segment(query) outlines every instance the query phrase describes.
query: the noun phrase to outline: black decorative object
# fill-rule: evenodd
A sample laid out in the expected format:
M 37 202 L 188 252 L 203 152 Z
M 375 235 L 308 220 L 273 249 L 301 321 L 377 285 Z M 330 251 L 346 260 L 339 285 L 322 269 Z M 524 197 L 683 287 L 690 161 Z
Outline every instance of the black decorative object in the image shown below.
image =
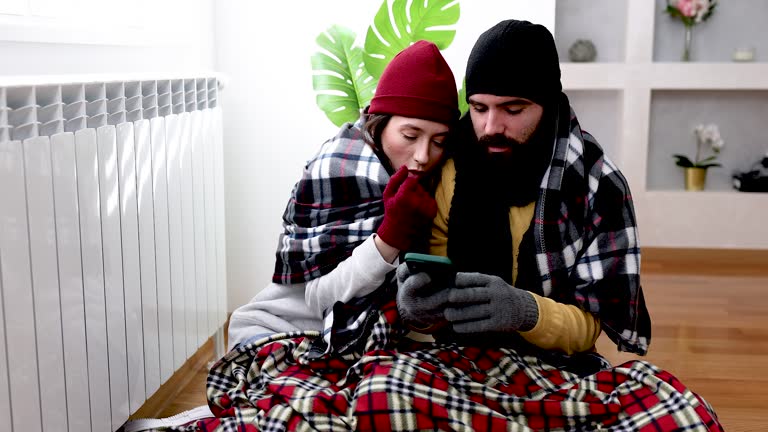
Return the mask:
M 767 155 L 757 162 L 747 171 L 740 173 L 733 174 L 733 184 L 735 189 L 744 192 L 768 192 L 768 155 Z

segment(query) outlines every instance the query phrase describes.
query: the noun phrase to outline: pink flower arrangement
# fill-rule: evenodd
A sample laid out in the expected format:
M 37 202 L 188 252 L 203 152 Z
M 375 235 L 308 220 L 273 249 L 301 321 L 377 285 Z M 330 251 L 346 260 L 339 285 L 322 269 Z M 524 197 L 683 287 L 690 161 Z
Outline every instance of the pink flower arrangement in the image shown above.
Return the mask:
M 666 12 L 676 18 L 680 18 L 683 23 L 687 28 L 707 20 L 712 14 L 717 4 L 717 0 L 667 0 L 667 5 Z

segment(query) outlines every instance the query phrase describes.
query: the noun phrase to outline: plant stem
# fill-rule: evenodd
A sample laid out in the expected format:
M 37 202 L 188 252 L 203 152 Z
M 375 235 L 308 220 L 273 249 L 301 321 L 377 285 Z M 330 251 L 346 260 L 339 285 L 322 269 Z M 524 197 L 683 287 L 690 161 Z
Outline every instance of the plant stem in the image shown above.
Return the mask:
M 684 36 L 685 36 L 684 43 L 684 49 L 682 59 L 683 62 L 690 62 L 690 56 L 692 37 L 692 25 L 687 25 L 686 23 L 685 27 L 685 31 Z
M 697 137 L 696 156 L 695 154 L 694 166 L 697 166 L 699 162 L 700 158 L 700 154 L 701 142 Z

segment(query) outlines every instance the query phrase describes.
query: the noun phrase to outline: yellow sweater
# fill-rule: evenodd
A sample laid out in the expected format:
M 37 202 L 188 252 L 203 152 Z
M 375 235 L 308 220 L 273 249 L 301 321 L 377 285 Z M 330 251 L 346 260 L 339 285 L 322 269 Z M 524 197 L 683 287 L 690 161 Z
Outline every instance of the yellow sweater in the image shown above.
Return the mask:
M 532 293 L 538 305 L 539 318 L 535 327 L 529 331 L 519 332 L 525 339 L 533 344 L 545 349 L 559 350 L 569 354 L 592 350 L 600 332 L 599 319 L 590 313 L 586 312 L 575 306 L 563 304 Z M 448 219 L 455 186 L 455 166 L 452 160 L 448 160 L 443 168 L 441 178 L 436 191 L 436 199 L 438 207 L 438 213 L 434 221 L 430 243 L 430 253 L 447 257 L 448 227 Z M 510 207 L 509 215 L 513 244 L 512 281 L 517 279 L 519 247 L 522 237 L 530 225 L 533 218 L 535 202 L 523 207 Z M 488 235 L 479 231 L 477 235 Z

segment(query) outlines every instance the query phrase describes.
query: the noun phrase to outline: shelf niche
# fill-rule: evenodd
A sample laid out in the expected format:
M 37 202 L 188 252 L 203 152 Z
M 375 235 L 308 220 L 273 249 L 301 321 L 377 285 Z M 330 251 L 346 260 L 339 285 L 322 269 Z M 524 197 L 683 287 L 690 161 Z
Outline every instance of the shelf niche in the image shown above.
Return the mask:
M 768 0 L 740 0 L 738 1 L 719 1 L 710 19 L 694 26 L 692 31 L 691 62 L 731 62 L 734 50 L 738 48 L 753 48 L 755 62 L 768 61 L 768 29 L 765 25 L 765 20 L 768 15 Z M 680 62 L 683 52 L 685 27 L 679 19 L 673 18 L 666 13 L 666 0 L 655 0 L 654 62 Z
M 595 62 L 624 62 L 625 56 L 625 40 L 627 5 L 627 0 L 557 0 L 555 14 L 555 40 L 559 57 L 561 62 L 570 62 L 569 55 L 569 49 L 574 42 L 579 39 L 590 39 L 596 47 L 597 55 Z
M 622 110 L 622 92 L 615 90 L 566 90 L 570 103 L 574 110 L 582 128 L 594 136 L 610 160 L 621 167 L 621 156 L 620 152 L 621 146 L 618 126 L 621 122 L 620 114 Z
M 768 90 L 734 91 L 702 91 L 664 90 L 652 92 L 647 171 L 647 189 L 651 191 L 670 190 L 682 190 L 684 186 L 683 169 L 675 164 L 672 154 L 684 154 L 693 160 L 696 150 L 696 139 L 692 131 L 697 124 L 717 123 L 725 145 L 718 158 L 724 166 L 708 169 L 705 191 L 734 191 L 732 184 L 732 173 L 748 170 L 768 149 L 768 136 L 764 131 L 768 109 Z M 703 150 L 708 155 L 712 153 L 708 150 Z

